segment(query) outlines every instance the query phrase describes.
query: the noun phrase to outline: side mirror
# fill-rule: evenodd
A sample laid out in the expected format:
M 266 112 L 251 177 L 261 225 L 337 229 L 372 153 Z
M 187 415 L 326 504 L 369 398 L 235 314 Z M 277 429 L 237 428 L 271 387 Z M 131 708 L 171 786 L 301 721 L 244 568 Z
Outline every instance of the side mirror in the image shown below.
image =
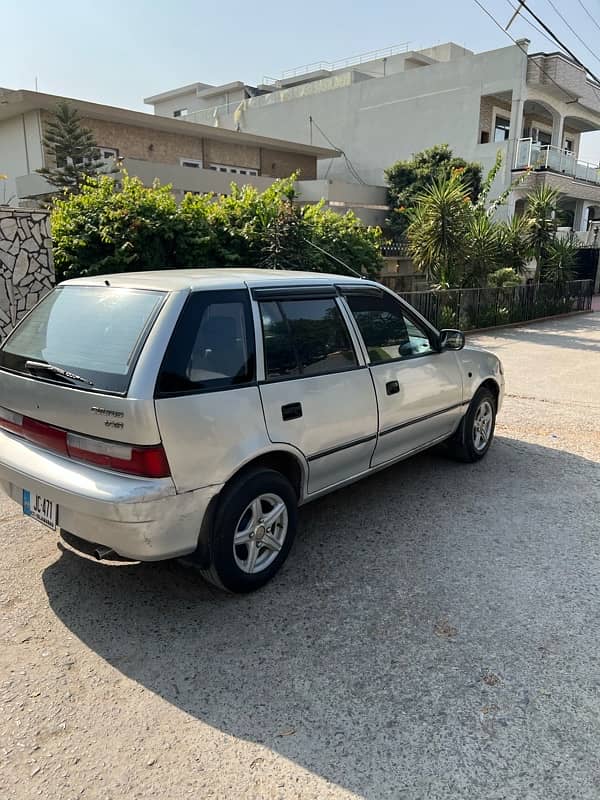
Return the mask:
M 457 351 L 462 349 L 465 345 L 465 336 L 462 331 L 451 329 L 447 329 L 440 331 L 440 350 L 453 350 Z

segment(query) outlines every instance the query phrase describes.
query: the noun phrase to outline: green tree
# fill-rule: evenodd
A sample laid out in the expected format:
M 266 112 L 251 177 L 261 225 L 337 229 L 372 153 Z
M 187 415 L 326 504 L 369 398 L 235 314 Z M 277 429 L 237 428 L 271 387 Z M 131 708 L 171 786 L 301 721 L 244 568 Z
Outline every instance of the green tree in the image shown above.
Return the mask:
M 407 232 L 409 243 L 409 252 L 417 269 L 424 273 L 428 281 L 440 288 L 447 288 L 461 285 L 468 253 L 469 231 L 472 220 L 472 206 L 468 193 L 468 189 L 461 174 L 455 172 L 449 177 L 436 178 L 428 189 L 417 195 L 415 206 L 409 215 L 410 222 Z
M 97 144 L 91 130 L 82 126 L 78 111 L 66 101 L 60 101 L 56 107 L 54 119 L 47 125 L 43 143 L 46 152 L 54 161 L 55 165 L 37 170 L 48 182 L 63 192 L 77 194 L 88 177 L 97 175 L 105 166 L 105 162 L 101 159 Z
M 229 266 L 295 268 L 348 274 L 348 270 L 331 256 L 340 259 L 354 270 L 367 275 L 376 275 L 383 265 L 380 254 L 381 230 L 365 227 L 351 211 L 343 216 L 323 208 L 323 204 L 301 207 L 291 202 L 295 199 L 293 178 L 277 181 L 262 193 L 250 185 L 243 188 L 232 185 L 230 196 L 187 195 L 179 206 L 174 199 L 169 186 L 144 187 L 140 181 L 124 174 L 120 185 L 107 175 L 87 179 L 79 193 L 54 200 L 51 222 L 57 278 L 64 278 L 124 271 L 191 266 L 202 267 L 225 267 Z
M 470 199 L 476 203 L 480 193 L 482 184 L 481 164 L 468 162 L 461 158 L 454 156 L 448 145 L 442 144 L 425 150 L 414 155 L 411 159 L 397 162 L 384 172 L 388 186 L 388 202 L 391 210 L 388 222 L 390 232 L 397 237 L 405 236 L 410 220 L 409 211 L 414 208 L 418 197 L 436 180 L 449 179 L 454 172 L 460 171 Z
M 556 189 L 543 185 L 541 185 L 528 195 L 525 214 L 529 224 L 527 239 L 532 254 L 536 261 L 535 282 L 539 283 L 550 245 L 554 240 L 557 232 L 558 222 L 556 214 L 559 197 L 559 193 Z
M 121 187 L 109 176 L 88 179 L 82 186 L 79 194 L 73 194 L 54 200 L 51 221 L 55 267 L 58 280 L 82 276 L 181 266 L 177 251 L 183 225 L 177 204 L 168 186 L 144 187 L 140 181 L 124 174 Z
M 503 267 L 511 269 L 520 276 L 524 275 L 531 256 L 531 245 L 529 239 L 530 219 L 525 215 L 514 215 L 509 221 L 500 224 L 500 256 Z
M 545 258 L 541 275 L 542 280 L 559 285 L 569 281 L 573 280 L 577 264 L 580 245 L 573 233 L 564 237 L 555 236 L 545 249 Z

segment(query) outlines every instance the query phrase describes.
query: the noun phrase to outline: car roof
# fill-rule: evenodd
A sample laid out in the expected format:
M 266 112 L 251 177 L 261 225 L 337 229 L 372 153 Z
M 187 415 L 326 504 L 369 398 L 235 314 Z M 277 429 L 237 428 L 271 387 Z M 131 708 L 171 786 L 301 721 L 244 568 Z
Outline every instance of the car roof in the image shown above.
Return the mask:
M 108 285 L 123 288 L 139 288 L 172 291 L 225 288 L 229 289 L 278 285 L 315 285 L 337 283 L 350 283 L 373 284 L 373 282 L 351 276 L 303 271 L 239 268 L 210 268 L 194 267 L 183 269 L 153 270 L 129 273 L 121 273 L 73 279 L 63 282 L 61 285 Z

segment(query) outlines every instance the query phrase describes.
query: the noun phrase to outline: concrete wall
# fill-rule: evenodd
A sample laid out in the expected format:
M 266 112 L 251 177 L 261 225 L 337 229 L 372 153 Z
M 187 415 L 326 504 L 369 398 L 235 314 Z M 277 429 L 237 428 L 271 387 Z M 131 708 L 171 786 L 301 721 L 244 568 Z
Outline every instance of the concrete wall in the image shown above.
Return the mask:
M 242 119 L 241 130 L 310 143 L 310 115 L 336 147 L 343 149 L 364 181 L 369 184 L 380 185 L 384 183 L 384 168 L 425 148 L 445 142 L 461 157 L 482 161 L 485 169 L 491 167 L 496 153 L 479 145 L 481 96 L 511 91 L 514 98 L 523 99 L 525 54 L 517 47 L 513 46 L 475 55 L 459 55 L 452 60 L 395 73 L 387 76 L 349 83 L 330 89 L 334 82 L 343 83 L 341 75 L 248 100 Z M 319 166 L 319 176 L 324 177 L 324 171 L 329 168 L 329 177 L 353 180 L 342 158 L 330 166 L 325 162 Z M 326 142 L 313 124 L 312 143 L 318 145 Z M 231 115 L 222 121 L 228 127 L 235 127 Z
M 198 97 L 195 88 L 186 93 L 173 98 L 169 98 L 154 104 L 154 113 L 160 116 L 165 116 L 172 117 L 175 110 L 180 110 L 185 108 L 191 113 L 209 108 L 213 108 L 217 106 L 224 105 L 233 113 L 240 103 L 245 97 L 245 93 L 243 89 L 235 89 L 219 94 L 213 94 L 209 97 Z
M 6 204 L 16 197 L 16 177 L 43 167 L 43 157 L 40 132 L 40 121 L 39 112 L 33 111 L 4 121 L 0 121 L 0 175 L 7 175 L 6 179 L 0 179 L 0 205 Z
M 10 208 L 6 206 L 0 206 L 0 341 L 2 341 L 23 314 L 34 306 L 54 285 L 54 274 L 47 212 Z

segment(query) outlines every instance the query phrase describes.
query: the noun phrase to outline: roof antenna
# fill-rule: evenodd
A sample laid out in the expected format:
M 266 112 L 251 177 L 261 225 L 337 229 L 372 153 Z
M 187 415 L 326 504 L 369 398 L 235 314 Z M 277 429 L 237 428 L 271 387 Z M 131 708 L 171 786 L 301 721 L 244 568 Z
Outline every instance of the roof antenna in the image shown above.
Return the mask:
M 304 241 L 316 249 L 344 267 L 355 276 L 364 280 L 364 276 L 350 266 L 342 260 L 336 256 L 335 256 L 308 239 L 304 237 Z

